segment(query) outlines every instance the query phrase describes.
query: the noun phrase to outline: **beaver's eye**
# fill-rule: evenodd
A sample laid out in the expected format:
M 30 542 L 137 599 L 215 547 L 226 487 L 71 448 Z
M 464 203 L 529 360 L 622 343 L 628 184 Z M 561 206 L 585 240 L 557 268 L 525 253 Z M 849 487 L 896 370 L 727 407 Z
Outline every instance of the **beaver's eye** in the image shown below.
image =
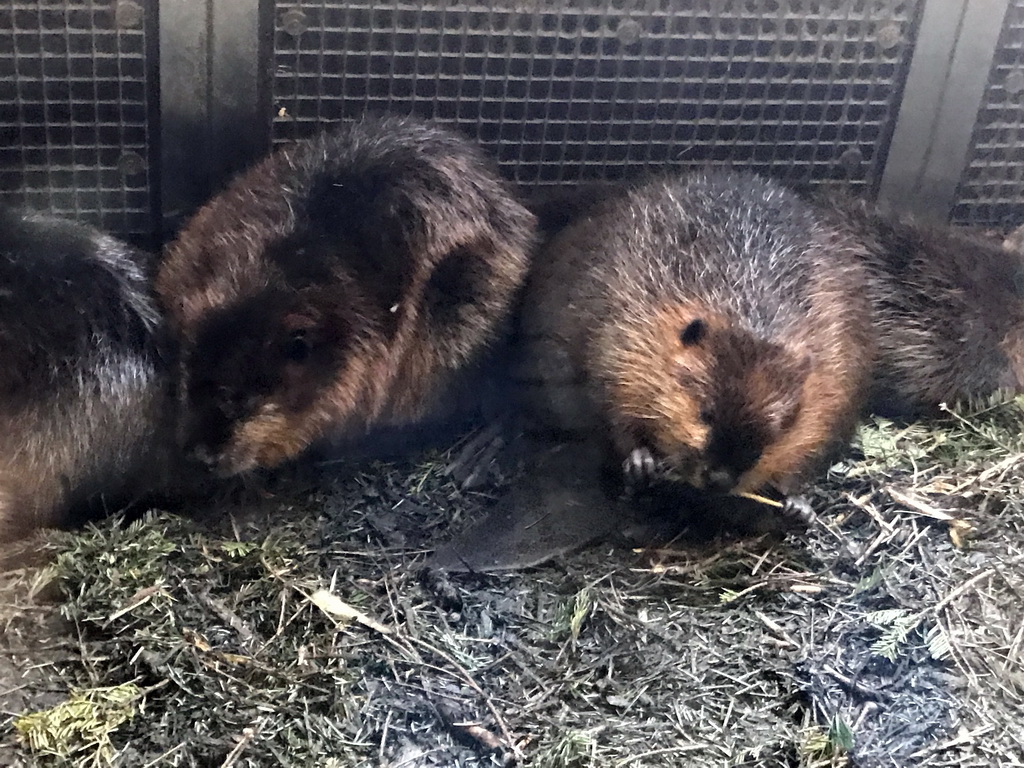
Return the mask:
M 284 350 L 285 357 L 292 362 L 301 363 L 306 361 L 309 357 L 312 346 L 306 330 L 301 329 L 292 332 L 292 333 L 285 345 Z
M 700 319 L 696 319 L 692 321 L 680 331 L 679 338 L 683 346 L 693 346 L 697 344 L 702 340 L 706 333 L 707 329 L 706 323 Z
M 709 409 L 705 408 L 699 412 L 699 417 L 700 421 L 706 425 L 710 426 L 714 424 L 715 419 L 713 411 Z

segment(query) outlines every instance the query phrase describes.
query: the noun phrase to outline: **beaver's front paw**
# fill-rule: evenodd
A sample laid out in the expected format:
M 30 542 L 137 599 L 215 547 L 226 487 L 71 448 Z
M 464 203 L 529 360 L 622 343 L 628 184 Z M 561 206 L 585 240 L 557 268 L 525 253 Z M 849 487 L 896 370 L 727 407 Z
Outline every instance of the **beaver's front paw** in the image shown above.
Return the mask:
M 782 516 L 790 520 L 798 520 L 808 527 L 812 526 L 817 519 L 815 512 L 809 503 L 804 497 L 798 496 L 787 496 L 781 509 Z
M 623 464 L 623 469 L 625 480 L 626 492 L 633 492 L 647 487 L 655 478 L 658 472 L 658 465 L 649 449 L 645 447 L 638 447 L 631 451 Z

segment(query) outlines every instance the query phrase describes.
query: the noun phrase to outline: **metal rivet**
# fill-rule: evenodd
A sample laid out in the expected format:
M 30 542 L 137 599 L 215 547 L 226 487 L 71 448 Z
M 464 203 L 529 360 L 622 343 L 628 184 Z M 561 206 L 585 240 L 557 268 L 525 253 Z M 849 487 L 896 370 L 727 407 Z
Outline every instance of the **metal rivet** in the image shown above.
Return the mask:
M 896 24 L 890 23 L 880 28 L 877 33 L 877 40 L 880 47 L 884 50 L 888 50 L 894 48 L 902 42 L 902 36 L 900 26 Z
M 114 14 L 115 23 L 118 28 L 125 29 L 139 28 L 143 25 L 144 15 L 144 8 L 139 4 L 130 0 L 125 0 L 116 4 Z
M 309 28 L 309 21 L 307 16 L 302 10 L 294 9 L 287 12 L 281 17 L 280 24 L 284 31 L 297 38 Z
M 619 41 L 624 45 L 631 45 L 636 44 L 640 40 L 643 30 L 640 24 L 633 20 L 626 20 L 619 25 L 616 34 Z
M 1016 95 L 1024 92 L 1024 70 L 1017 69 L 1008 74 L 1004 82 L 1004 87 L 1007 92 L 1012 95 Z
M 146 170 L 146 163 L 143 157 L 139 153 L 132 151 L 126 151 L 119 157 L 117 165 L 119 171 L 124 175 L 136 175 L 142 173 Z
M 847 173 L 852 174 L 859 170 L 864 160 L 862 152 L 858 149 L 854 148 L 848 148 L 838 157 L 838 163 Z

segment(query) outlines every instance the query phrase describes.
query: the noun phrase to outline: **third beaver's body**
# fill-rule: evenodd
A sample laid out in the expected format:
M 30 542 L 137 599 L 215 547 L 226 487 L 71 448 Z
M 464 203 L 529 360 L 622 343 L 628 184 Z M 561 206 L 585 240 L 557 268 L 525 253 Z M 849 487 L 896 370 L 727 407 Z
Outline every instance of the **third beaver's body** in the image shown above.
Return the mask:
M 860 201 L 834 196 L 819 196 L 816 200 L 835 226 L 863 244 L 864 262 L 872 274 L 871 295 L 879 355 L 869 405 L 870 411 L 889 416 L 914 417 L 936 412 L 941 403 L 986 396 L 998 390 L 1021 391 L 1024 386 L 1024 256 L 965 230 L 939 224 L 925 224 Z
M 867 290 L 868 275 L 857 242 L 837 227 L 827 225 L 811 206 L 777 185 L 748 174 L 709 173 L 653 180 L 602 202 L 560 232 L 539 255 L 526 294 L 523 321 L 527 369 L 536 384 L 535 406 L 556 426 L 608 436 L 612 457 L 643 468 L 658 460 L 695 485 L 725 491 L 773 486 L 788 493 L 851 435 L 864 400 L 874 355 Z

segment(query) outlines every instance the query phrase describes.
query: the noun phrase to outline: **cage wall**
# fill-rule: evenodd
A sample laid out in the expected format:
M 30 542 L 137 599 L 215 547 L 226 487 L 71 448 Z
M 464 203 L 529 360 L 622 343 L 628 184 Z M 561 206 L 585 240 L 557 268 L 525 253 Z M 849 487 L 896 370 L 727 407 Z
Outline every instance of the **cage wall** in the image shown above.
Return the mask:
M 108 230 L 140 240 L 151 238 L 157 227 L 158 178 L 151 170 L 157 157 L 157 50 L 155 35 L 157 18 L 155 2 L 101 2 L 97 0 L 27 1 L 9 0 L 0 6 L 0 199 L 92 222 Z
M 956 222 L 992 226 L 1024 223 L 1024 89 L 1024 0 L 1012 0 L 1007 11 L 986 84 L 982 105 L 976 116 L 969 157 L 961 181 L 953 218 Z
M 275 8 L 274 141 L 309 135 L 322 121 L 357 115 L 367 109 L 397 109 L 439 118 L 477 136 L 491 150 L 507 173 L 528 189 L 586 179 L 616 178 L 654 167 L 715 163 L 741 164 L 791 181 L 842 180 L 871 193 L 876 190 L 912 50 L 917 2 L 690 2 L 686 0 L 615 0 L 611 2 L 563 2 L 440 5 L 428 3 L 333 2 L 278 2 Z
M 1024 133 L 1024 0 L 507 0 L 490 3 L 352 0 L 39 0 L 0 7 L 0 198 L 64 213 L 134 237 L 165 237 L 229 176 L 267 150 L 371 109 L 431 116 L 479 140 L 527 193 L 586 179 L 616 179 L 670 166 L 725 164 L 746 167 L 798 184 L 837 184 L 959 222 L 1006 228 L 1024 222 L 1024 160 L 1019 149 Z

